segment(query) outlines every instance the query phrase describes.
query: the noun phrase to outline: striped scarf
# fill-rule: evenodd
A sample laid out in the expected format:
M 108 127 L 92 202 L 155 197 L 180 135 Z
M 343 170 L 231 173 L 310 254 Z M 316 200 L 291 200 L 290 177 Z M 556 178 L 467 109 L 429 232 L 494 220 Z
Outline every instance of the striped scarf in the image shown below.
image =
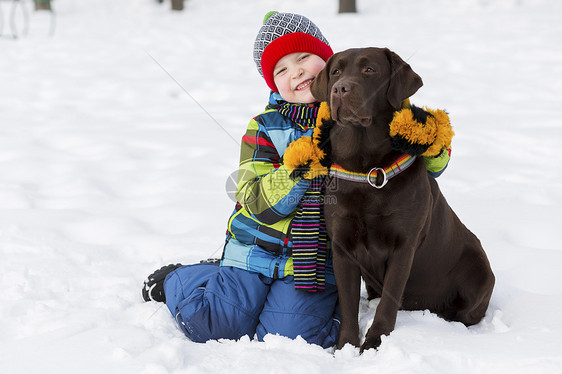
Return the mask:
M 324 177 L 320 176 L 312 179 L 309 188 L 305 193 L 298 208 L 296 215 L 292 222 L 292 237 L 293 245 L 292 249 L 295 289 L 299 289 L 314 292 L 325 289 L 325 268 L 328 255 L 327 250 L 328 241 L 324 215 L 323 199 L 324 195 Z
M 295 288 L 312 292 L 316 292 L 325 289 L 325 268 L 328 255 L 327 250 L 328 241 L 324 217 L 323 201 L 324 195 L 324 176 L 313 178 L 309 187 L 301 200 L 291 226 L 293 267 Z M 279 105 L 276 109 L 284 116 L 306 128 L 315 127 L 320 104 L 298 104 L 278 101 Z
M 303 104 L 284 102 L 280 102 L 280 105 L 276 109 L 284 116 L 306 128 L 314 126 L 316 120 L 319 107 L 319 104 Z

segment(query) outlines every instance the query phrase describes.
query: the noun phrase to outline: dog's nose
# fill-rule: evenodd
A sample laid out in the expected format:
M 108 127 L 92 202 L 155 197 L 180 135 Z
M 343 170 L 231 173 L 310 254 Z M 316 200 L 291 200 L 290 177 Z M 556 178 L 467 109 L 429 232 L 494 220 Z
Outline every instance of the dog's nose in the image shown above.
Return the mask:
M 347 82 L 337 82 L 332 88 L 332 93 L 335 95 L 342 97 L 348 94 L 351 90 L 351 85 Z

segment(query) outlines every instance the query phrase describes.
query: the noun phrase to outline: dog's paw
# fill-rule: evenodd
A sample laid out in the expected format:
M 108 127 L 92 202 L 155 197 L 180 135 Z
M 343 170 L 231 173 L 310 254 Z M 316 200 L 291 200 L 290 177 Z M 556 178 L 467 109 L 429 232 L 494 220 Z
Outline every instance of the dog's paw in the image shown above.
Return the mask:
M 336 349 L 341 350 L 345 345 L 349 344 L 357 348 L 361 347 L 360 346 L 360 340 L 358 336 L 348 337 L 344 336 L 340 331 L 340 335 Z
M 381 344 L 382 343 L 381 336 L 377 336 L 373 337 L 366 337 L 365 342 L 361 345 L 360 349 L 360 353 L 362 353 L 367 350 L 374 348 L 374 349 L 378 349 L 378 348 Z

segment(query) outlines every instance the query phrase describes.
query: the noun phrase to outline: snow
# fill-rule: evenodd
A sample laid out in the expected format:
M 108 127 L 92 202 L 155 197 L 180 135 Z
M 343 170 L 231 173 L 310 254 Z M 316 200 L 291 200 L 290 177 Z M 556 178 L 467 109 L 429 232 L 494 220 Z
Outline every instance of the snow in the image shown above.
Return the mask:
M 304 373 L 360 373 L 373 369 L 387 373 L 562 373 L 562 245 L 560 239 L 562 196 L 562 169 L 556 158 L 562 147 L 562 121 L 559 116 L 562 94 L 562 2 L 542 0 L 398 0 L 358 1 L 359 15 L 337 15 L 337 1 L 303 0 L 267 1 L 188 0 L 184 12 L 171 13 L 168 2 L 162 5 L 153 0 L 94 1 L 56 0 L 56 32 L 49 38 L 50 17 L 47 12 L 31 12 L 29 35 L 16 39 L 0 37 L 0 365 L 3 373 Z M 250 118 L 264 108 L 268 92 L 252 61 L 252 44 L 264 13 L 273 9 L 306 14 L 318 24 L 336 51 L 359 46 L 387 46 L 406 58 L 426 84 L 411 100 L 417 104 L 448 109 L 456 132 L 452 162 L 438 184 L 462 221 L 481 238 L 498 281 L 486 316 L 480 324 L 469 328 L 445 321 L 426 311 L 399 312 L 395 332 L 384 338 L 380 349 L 361 354 L 349 345 L 337 352 L 278 336 L 268 336 L 264 343 L 250 340 L 192 343 L 181 333 L 163 304 L 141 302 L 140 291 L 143 279 L 156 268 L 169 263 L 190 263 L 221 254 L 227 218 L 234 206 L 227 192 L 229 176 L 237 169 L 239 141 Z M 363 334 L 373 319 L 376 301 L 362 300 L 360 326 Z M 0 2 L 6 33 L 10 2 Z

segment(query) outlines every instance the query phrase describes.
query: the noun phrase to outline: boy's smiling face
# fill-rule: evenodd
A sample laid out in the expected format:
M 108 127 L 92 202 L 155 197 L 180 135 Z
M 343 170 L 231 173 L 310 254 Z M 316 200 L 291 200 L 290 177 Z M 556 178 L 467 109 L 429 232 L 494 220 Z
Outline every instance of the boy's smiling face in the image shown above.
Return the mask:
M 326 63 L 321 57 L 307 52 L 299 52 L 287 55 L 280 59 L 275 66 L 273 73 L 274 81 L 279 93 L 284 100 L 293 103 L 301 103 L 306 104 L 315 102 L 316 100 L 310 91 L 310 85 L 317 75 L 324 67 Z

